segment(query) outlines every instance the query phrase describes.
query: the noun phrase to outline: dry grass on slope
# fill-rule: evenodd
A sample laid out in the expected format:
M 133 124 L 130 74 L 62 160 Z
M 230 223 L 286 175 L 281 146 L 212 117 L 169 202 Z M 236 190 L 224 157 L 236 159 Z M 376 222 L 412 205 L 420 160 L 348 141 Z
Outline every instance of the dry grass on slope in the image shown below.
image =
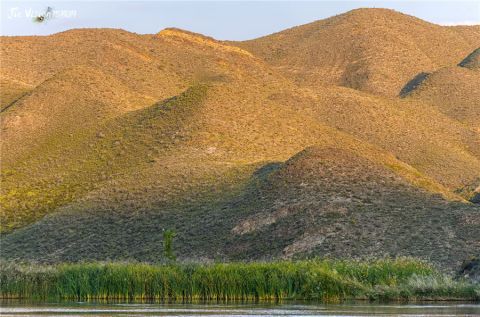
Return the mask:
M 165 155 L 160 149 L 171 145 L 175 147 L 186 135 L 162 135 L 165 126 L 179 130 L 184 123 L 179 108 L 164 118 L 159 118 L 155 130 L 145 130 L 141 124 L 128 118 L 142 115 L 151 116 L 150 112 L 164 104 L 173 105 L 182 100 L 183 93 L 169 100 L 165 95 L 197 80 L 216 82 L 244 81 L 259 86 L 264 82 L 274 82 L 279 80 L 267 71 L 267 66 L 247 55 L 238 53 L 238 48 L 218 50 L 214 43 L 193 40 L 191 45 L 186 45 L 184 37 L 165 39 L 161 36 L 140 36 L 117 30 L 74 30 L 49 37 L 31 38 L 1 38 L 11 42 L 5 50 L 7 58 L 16 66 L 24 56 L 32 55 L 32 50 L 52 50 L 58 42 L 64 48 L 54 52 L 61 61 L 56 63 L 41 55 L 46 73 L 39 72 L 39 63 L 34 63 L 19 71 L 19 76 L 31 80 L 36 84 L 44 78 L 48 78 L 2 114 L 3 144 L 3 171 L 2 188 L 6 230 L 22 226 L 43 216 L 58 207 L 77 199 L 113 174 L 128 175 L 145 167 L 145 162 L 153 162 L 155 157 Z M 141 60 L 129 60 L 124 48 L 132 48 L 135 43 L 135 51 L 148 51 L 151 61 L 146 64 Z M 116 56 L 110 48 L 113 42 L 117 47 L 122 41 L 129 42 L 118 48 Z M 153 75 L 148 70 L 142 73 L 147 64 L 149 68 L 158 66 L 159 71 Z M 84 51 L 90 48 L 97 53 L 91 60 Z M 98 40 L 98 46 L 92 48 L 90 38 Z M 1 69 L 8 77 L 14 68 Z M 123 131 L 130 135 L 127 142 L 122 135 Z M 153 96 L 162 96 L 162 100 L 157 103 Z M 237 96 L 241 96 L 242 91 L 236 91 Z M 125 63 L 125 67 L 119 67 L 119 63 Z M 184 129 L 184 134 L 193 133 Z M 31 74 L 41 74 L 31 78 Z M 196 104 L 189 108 L 200 107 Z
M 16 37 L 0 37 L 1 41 L 2 66 L 1 75 L 10 80 L 14 78 L 35 86 L 64 70 L 76 66 L 84 66 L 93 68 L 106 74 L 115 77 L 127 87 L 139 93 L 158 99 L 162 99 L 175 95 L 188 88 L 199 76 L 208 77 L 220 76 L 224 73 L 236 74 L 258 68 L 250 54 L 236 47 L 226 45 L 198 34 L 176 29 L 167 29 L 155 35 L 141 35 L 117 29 L 75 29 L 48 36 Z
M 73 30 L 45 37 L 3 37 L 2 56 L 5 66 L 0 70 L 7 83 L 14 77 L 33 85 L 30 94 L 19 100 L 3 116 L 3 127 L 8 144 L 16 144 L 14 151 L 30 151 L 30 144 L 40 142 L 53 142 L 48 137 L 48 133 L 68 135 L 76 127 L 112 117 L 114 112 L 123 113 L 177 95 L 197 81 L 208 81 L 251 80 L 256 83 L 278 81 L 277 77 L 269 73 L 268 67 L 236 47 L 230 47 L 199 35 L 179 30 L 165 30 L 154 36 L 142 36 L 120 30 L 98 29 L 87 29 L 83 30 Z M 29 57 L 33 61 L 27 64 Z
M 311 115 L 324 123 L 369 143 L 373 144 L 392 153 L 398 158 L 452 190 L 459 189 L 476 182 L 480 175 L 480 135 L 457 121 L 450 118 L 431 107 L 422 103 L 377 97 L 345 88 L 335 87 L 329 87 L 316 92 L 305 91 L 305 98 L 302 102 L 310 107 Z
M 427 104 L 432 105 L 437 109 L 448 116 L 465 124 L 480 133 L 480 71 L 473 70 L 463 67 L 450 67 L 443 68 L 431 74 L 415 89 L 408 95 L 409 99 L 419 100 Z
M 37 220 L 61 206 L 75 200 L 112 177 L 132 173 L 148 164 L 159 151 L 167 151 L 169 147 L 174 146 L 182 137 L 176 134 L 182 127 L 182 121 L 188 121 L 191 114 L 201 104 L 204 88 L 195 86 L 175 98 L 154 104 L 136 111 L 129 112 L 93 126 L 83 132 L 82 138 L 68 139 L 54 138 L 32 150 L 29 156 L 2 166 L 2 231 L 9 231 Z
M 479 40 L 480 36 L 480 25 L 460 25 L 456 26 L 452 26 L 448 27 L 450 29 L 454 31 L 464 40 L 470 44 L 473 45 L 474 48 L 479 46 L 480 44 Z
M 287 76 L 295 79 L 298 83 L 312 87 L 318 87 L 324 84 L 340 85 L 380 95 L 396 96 L 407 81 L 422 71 L 431 71 L 443 66 L 454 65 L 480 44 L 480 37 L 478 33 L 463 36 L 463 30 L 435 25 L 410 16 L 386 9 L 358 9 L 327 19 L 296 27 L 264 37 L 234 44 L 246 49 L 265 60 Z M 471 27 L 471 31 L 476 31 L 477 27 Z
M 175 28 L 168 28 L 163 30 L 155 35 L 156 38 L 161 38 L 167 41 L 174 42 L 182 42 L 187 45 L 198 45 L 202 46 L 222 52 L 242 54 L 249 57 L 253 57 L 251 53 L 238 47 L 224 44 L 210 37 L 205 36 L 201 34 L 191 32 Z
M 279 97 L 277 91 L 285 86 L 273 83 L 267 85 L 249 78 L 243 81 L 218 82 L 211 84 L 205 100 L 201 102 L 194 93 L 191 102 L 182 95 L 160 104 L 125 113 L 93 129 L 88 136 L 76 143 L 67 143 L 64 147 L 54 144 L 39 148 L 30 158 L 12 166 L 12 173 L 4 179 L 5 195 L 4 199 L 7 223 L 14 228 L 35 220 L 63 205 L 80 199 L 93 190 L 86 198 L 88 209 L 97 200 L 103 206 L 124 212 L 137 210 L 160 203 L 196 200 L 211 189 L 221 197 L 221 179 L 225 179 L 231 188 L 241 188 L 254 167 L 265 162 L 284 160 L 308 145 L 335 146 L 347 149 L 355 148 L 370 159 L 387 164 L 398 175 L 416 186 L 442 195 L 450 199 L 460 199 L 431 178 L 426 177 L 410 166 L 397 160 L 379 148 L 357 140 L 351 136 L 329 127 L 316 118 L 305 106 L 291 104 L 298 99 L 293 89 L 290 96 Z
M 0 111 L 4 111 L 5 109 L 9 107 L 16 101 L 28 93 L 33 87 L 27 84 L 20 82 L 12 80 L 6 79 L 2 77 L 0 80 Z
M 236 82 L 229 84 L 220 84 L 210 87 L 207 99 L 196 113 L 187 130 L 177 135 L 185 141 L 173 148 L 168 153 L 159 153 L 149 168 L 130 176 L 123 174 L 121 179 L 117 177 L 112 184 L 96 193 L 90 193 L 89 199 L 102 201 L 102 205 L 123 209 L 122 204 L 126 201 L 132 202 L 136 209 L 144 209 L 157 201 L 188 200 L 195 196 L 197 192 L 205 191 L 220 192 L 217 186 L 229 178 L 232 187 L 240 187 L 257 166 L 275 161 L 283 161 L 303 148 L 313 144 L 323 147 L 335 146 L 345 149 L 354 149 L 374 161 L 386 165 L 400 177 L 417 187 L 442 195 L 447 199 L 458 200 L 462 199 L 434 180 L 427 177 L 414 168 L 400 161 L 383 150 L 325 125 L 307 111 L 290 106 L 286 96 L 283 102 L 271 97 L 265 90 Z M 231 90 L 235 87 L 247 92 L 251 100 L 241 100 L 245 97 L 236 95 Z M 118 195 L 121 188 L 125 193 L 123 198 Z M 292 91 L 292 99 L 296 98 Z M 230 179 L 228 175 L 236 175 Z M 212 191 L 212 186 L 218 189 Z
M 1 37 L 2 73 L 5 78 L 14 78 L 34 86 L 38 85 L 60 72 L 75 66 L 84 66 L 98 70 L 109 76 L 114 76 L 126 86 L 134 91 L 160 99 L 175 95 L 189 86 L 166 57 L 169 49 L 160 45 L 156 46 L 152 40 L 136 34 L 120 30 L 108 29 L 78 29 L 47 36 L 17 37 Z
M 306 147 L 316 144 L 321 148 L 338 148 L 342 151 L 353 151 L 372 164 L 383 166 L 390 176 L 378 183 L 388 192 L 390 180 L 394 179 L 449 199 L 460 199 L 444 187 L 381 149 L 327 125 L 302 98 L 304 92 L 280 77 L 270 74 L 260 65 L 243 66 L 237 71 L 212 81 L 207 87 L 197 86 L 172 99 L 120 115 L 91 130 L 90 136 L 77 144 L 49 147 L 47 151 L 39 151 L 28 160 L 21 161 L 3 183 L 9 191 L 3 199 L 7 230 L 16 229 L 2 240 L 5 257 L 57 261 L 65 261 L 118 259 L 159 260 L 162 252 L 157 252 L 162 239 L 162 229 L 173 228 L 179 233 L 177 248 L 182 257 L 212 258 L 221 254 L 233 259 L 279 255 L 285 248 L 287 253 L 302 253 L 296 248 L 311 231 L 318 231 L 319 227 L 306 225 L 311 213 L 319 215 L 316 219 L 330 221 L 326 230 L 333 232 L 337 221 L 340 225 L 354 218 L 337 219 L 322 216 L 324 206 L 317 204 L 326 201 L 337 204 L 333 191 L 310 197 L 305 206 L 301 204 L 302 187 L 292 189 L 283 201 L 292 210 L 300 210 L 300 214 L 290 214 L 272 226 L 239 237 L 230 231 L 249 216 L 273 206 L 279 193 L 268 189 L 256 196 L 264 169 L 275 161 L 283 161 Z M 385 208 L 399 215 L 406 209 L 415 211 L 424 209 L 422 200 L 410 201 L 401 187 L 389 201 L 379 199 L 374 205 L 379 227 L 384 215 L 379 212 Z M 343 168 L 329 185 L 316 188 L 315 192 L 328 187 L 346 193 L 357 181 L 360 188 L 363 178 L 375 177 L 373 169 L 363 170 L 362 178 L 342 179 Z M 291 227 L 293 231 L 285 233 L 285 227 Z M 334 240 L 335 245 L 342 245 L 341 240 Z M 360 227 L 356 227 L 351 232 L 356 234 Z M 369 221 L 362 217 L 362 225 Z M 357 209 L 354 204 L 348 208 Z
M 412 186 L 399 177 L 387 166 L 364 156 L 361 152 L 338 148 L 311 147 L 297 154 L 284 163 L 265 171 L 264 180 L 241 202 L 248 206 L 248 201 L 257 201 L 258 208 L 246 208 L 248 216 L 239 221 L 232 231 L 234 235 L 229 244 L 229 253 L 241 258 L 266 253 L 270 255 L 290 258 L 308 254 L 338 257 L 362 257 L 383 254 L 412 255 L 452 267 L 459 264 L 459 258 L 463 258 L 474 252 L 480 242 L 478 238 L 479 228 L 467 218 L 478 216 L 479 209 L 464 204 L 448 203 L 436 196 Z M 259 241 L 251 246 L 250 241 Z
M 89 67 L 73 67 L 57 74 L 44 82 L 19 99 L 1 114 L 2 126 L 2 151 L 4 151 L 3 160 L 6 165 L 17 162 L 30 153 L 35 153 L 38 148 L 48 143 L 64 146 L 81 138 L 96 126 L 107 120 L 127 112 L 144 107 L 149 104 L 154 103 L 152 99 L 147 98 L 134 92 L 124 85 L 116 78 L 106 75 L 100 71 Z
M 382 255 L 412 255 L 433 261 L 443 267 L 452 268 L 478 246 L 478 226 L 471 222 L 478 216 L 478 211 L 465 204 L 448 202 L 437 195 L 421 190 L 407 182 L 382 161 L 384 157 L 365 150 L 365 144 L 357 141 L 357 148 L 321 146 L 308 148 L 283 163 L 275 162 L 245 165 L 207 160 L 205 156 L 195 159 L 173 152 L 140 173 L 136 183 L 133 174 L 130 181 L 123 177 L 115 180 L 98 193 L 92 193 L 83 201 L 66 207 L 32 225 L 4 237 L 1 241 L 5 258 L 30 259 L 53 262 L 115 259 L 119 260 L 162 261 L 161 243 L 163 229 L 174 229 L 177 233 L 175 252 L 180 259 L 204 259 L 244 260 L 317 255 L 336 257 L 366 257 Z M 184 189 L 180 201 L 172 200 L 166 188 L 172 185 L 174 190 Z M 151 179 L 149 183 L 143 183 L 139 180 Z M 198 188 L 204 191 L 195 193 Z

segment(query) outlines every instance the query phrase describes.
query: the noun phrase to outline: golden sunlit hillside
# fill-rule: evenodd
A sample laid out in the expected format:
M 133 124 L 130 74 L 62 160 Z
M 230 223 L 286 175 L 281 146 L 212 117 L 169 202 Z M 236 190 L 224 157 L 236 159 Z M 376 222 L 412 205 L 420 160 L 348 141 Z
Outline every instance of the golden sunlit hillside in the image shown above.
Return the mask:
M 356 89 L 375 94 L 387 96 L 396 96 L 406 82 L 422 71 L 430 72 L 443 66 L 455 65 L 480 45 L 480 26 L 462 27 L 443 27 L 392 10 L 382 9 L 357 9 L 334 17 L 299 26 L 257 39 L 233 44 L 251 51 L 255 55 L 262 58 L 283 74 L 293 79 L 300 84 L 315 88 L 324 85 L 339 85 Z
M 477 132 L 480 132 L 480 109 L 479 105 L 480 95 L 480 69 L 464 67 L 453 66 L 440 69 L 428 75 L 426 79 L 415 89 L 409 93 L 409 99 L 422 101 L 427 104 L 431 104 L 437 109 L 448 116 L 461 122 L 467 125 Z

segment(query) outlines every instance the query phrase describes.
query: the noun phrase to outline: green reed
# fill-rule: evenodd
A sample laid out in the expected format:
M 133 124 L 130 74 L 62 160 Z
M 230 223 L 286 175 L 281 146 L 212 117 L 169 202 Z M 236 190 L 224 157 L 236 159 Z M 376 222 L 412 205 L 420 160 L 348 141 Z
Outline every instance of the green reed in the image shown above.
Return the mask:
M 82 300 L 97 299 L 140 300 L 267 300 L 292 299 L 315 299 L 333 301 L 349 298 L 403 298 L 436 296 L 449 297 L 461 297 L 465 299 L 477 299 L 480 293 L 477 288 L 471 284 L 456 282 L 443 276 L 426 263 L 408 259 L 382 260 L 367 262 L 327 260 L 200 264 L 196 263 L 176 264 L 110 263 L 87 263 L 47 265 L 0 263 L 0 298 L 57 298 Z

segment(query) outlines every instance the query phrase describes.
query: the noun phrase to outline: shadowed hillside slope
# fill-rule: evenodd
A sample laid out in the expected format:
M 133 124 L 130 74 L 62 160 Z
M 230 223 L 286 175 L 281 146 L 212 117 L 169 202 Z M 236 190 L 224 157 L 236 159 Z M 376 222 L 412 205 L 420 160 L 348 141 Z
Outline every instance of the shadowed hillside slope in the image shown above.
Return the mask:
M 326 84 L 340 85 L 376 94 L 395 97 L 406 82 L 422 71 L 430 72 L 440 67 L 455 65 L 469 53 L 480 45 L 480 26 L 457 28 L 445 27 L 429 23 L 417 18 L 386 9 L 358 9 L 336 16 L 293 28 L 260 38 L 249 41 L 233 43 L 261 57 L 285 75 L 294 78 L 299 84 L 317 87 Z
M 121 207 L 118 203 L 80 203 L 6 236 L 2 242 L 4 257 L 41 260 L 45 262 L 113 259 L 122 260 L 158 261 L 162 259 L 162 230 L 171 229 L 176 231 L 175 251 L 181 259 L 216 259 L 235 260 L 303 257 L 310 255 L 350 258 L 408 255 L 430 260 L 446 269 L 451 269 L 459 265 L 461 260 L 477 250 L 479 243 L 479 209 L 463 203 L 446 201 L 439 196 L 419 189 L 398 176 L 392 168 L 362 155 L 355 150 L 313 147 L 306 149 L 284 163 L 273 163 L 246 168 L 254 172 L 240 188 L 228 186 L 228 178 L 242 173 L 217 173 L 227 185 L 210 191 L 208 199 L 195 199 L 187 203 L 176 204 L 171 201 L 157 201 L 153 204 L 136 207 L 139 191 L 132 190 L 124 193 L 133 204 Z
M 480 48 L 478 48 L 475 50 L 465 58 L 465 59 L 460 62 L 458 66 L 467 68 L 472 69 L 476 69 L 480 68 Z
M 265 203 L 263 211 L 256 210 L 232 229 L 235 236 L 231 245 L 233 253 L 239 255 L 253 251 L 247 240 L 265 240 L 261 237 L 271 237 L 264 243 L 255 244 L 253 250 L 269 250 L 273 256 L 293 257 L 303 253 L 310 254 L 319 253 L 337 257 L 377 256 L 381 254 L 404 254 L 407 249 L 408 254 L 453 266 L 458 256 L 462 257 L 474 251 L 478 246 L 479 229 L 474 219 L 478 219 L 480 209 L 457 203 L 449 203 L 439 197 L 417 189 L 395 175 L 389 167 L 364 157 L 353 151 L 333 148 L 320 148 L 312 147 L 299 153 L 270 173 L 252 194 Z M 416 233 L 412 234 L 413 226 Z

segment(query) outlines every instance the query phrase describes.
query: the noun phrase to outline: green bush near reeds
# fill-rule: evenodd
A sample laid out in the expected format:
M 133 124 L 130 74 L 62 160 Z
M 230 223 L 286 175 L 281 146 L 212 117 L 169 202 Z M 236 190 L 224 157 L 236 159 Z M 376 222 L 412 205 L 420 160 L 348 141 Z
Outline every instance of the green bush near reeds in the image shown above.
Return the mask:
M 83 300 L 94 299 L 157 300 L 266 300 L 289 299 L 314 299 L 332 301 L 353 298 L 392 299 L 443 298 L 457 298 L 475 300 L 480 299 L 480 291 L 478 287 L 464 282 L 455 281 L 438 273 L 429 264 L 407 259 L 365 262 L 324 260 L 239 263 L 195 264 L 160 264 L 156 265 L 137 263 L 92 263 L 62 264 L 49 266 L 28 264 L 0 263 L 0 296 L 4 298 L 54 298 Z

